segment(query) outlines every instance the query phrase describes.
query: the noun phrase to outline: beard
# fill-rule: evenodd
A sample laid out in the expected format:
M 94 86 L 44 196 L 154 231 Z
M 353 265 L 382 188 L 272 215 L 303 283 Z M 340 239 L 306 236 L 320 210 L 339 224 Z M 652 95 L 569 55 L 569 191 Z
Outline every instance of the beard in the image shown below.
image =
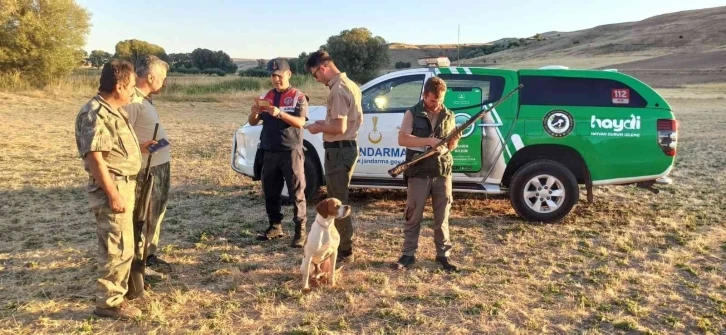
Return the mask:
M 440 110 L 441 104 L 437 103 L 429 103 L 425 101 L 424 102 L 424 107 L 428 110 L 434 112 L 436 112 Z

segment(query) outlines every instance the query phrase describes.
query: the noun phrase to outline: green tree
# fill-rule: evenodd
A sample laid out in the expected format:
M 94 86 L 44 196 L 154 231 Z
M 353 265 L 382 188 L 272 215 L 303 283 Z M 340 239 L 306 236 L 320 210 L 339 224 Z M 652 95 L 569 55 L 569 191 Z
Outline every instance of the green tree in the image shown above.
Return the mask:
M 87 51 L 82 49 L 78 49 L 80 50 L 77 50 L 77 55 L 78 65 L 80 66 L 85 65 L 86 62 L 88 62 L 89 55 Z
M 339 35 L 329 37 L 326 45 L 320 47 L 328 52 L 331 56 L 340 70 L 346 72 L 349 77 L 360 84 L 362 84 L 376 77 L 381 69 L 387 66 L 390 60 L 385 39 L 379 36 L 374 37 L 370 31 L 366 28 L 354 28 L 354 29 L 342 31 Z
M 108 62 L 112 55 L 110 53 L 100 50 L 93 50 L 88 58 L 88 60 L 91 64 L 94 67 L 99 68 L 103 66 L 106 62 Z
M 206 69 L 210 68 L 221 69 L 229 73 L 234 73 L 237 71 L 238 67 L 232 60 L 230 56 L 221 50 L 216 52 L 208 49 L 196 48 L 191 54 L 191 61 L 193 66 L 202 69 Z
M 131 39 L 118 42 L 115 47 L 115 51 L 114 58 L 119 58 L 131 61 L 133 64 L 137 64 L 141 58 L 147 55 L 154 55 L 165 61 L 169 62 L 169 58 L 163 47 L 141 40 Z
M 73 0 L 0 0 L 0 59 L 0 75 L 7 74 L 19 74 L 21 79 L 39 86 L 43 86 L 49 83 L 52 79 L 66 76 L 77 66 L 82 55 L 80 51 L 85 44 L 85 40 L 90 28 L 90 13 Z
M 176 68 L 191 68 L 192 66 L 192 62 L 191 53 L 171 53 L 173 54 L 169 54 L 170 64 L 171 67 Z

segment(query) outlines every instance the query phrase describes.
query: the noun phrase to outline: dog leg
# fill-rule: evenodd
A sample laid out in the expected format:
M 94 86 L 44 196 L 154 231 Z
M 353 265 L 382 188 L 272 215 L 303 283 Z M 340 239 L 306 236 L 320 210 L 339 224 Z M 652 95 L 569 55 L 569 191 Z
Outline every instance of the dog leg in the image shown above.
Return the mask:
M 329 282 L 330 281 L 332 287 L 336 287 L 335 271 L 336 265 L 337 256 L 338 252 L 336 248 L 330 257 Z
M 303 292 L 308 293 L 306 292 L 310 292 L 309 278 L 310 274 L 310 269 L 312 261 L 312 257 L 305 257 L 302 262 L 301 269 L 303 280 Z

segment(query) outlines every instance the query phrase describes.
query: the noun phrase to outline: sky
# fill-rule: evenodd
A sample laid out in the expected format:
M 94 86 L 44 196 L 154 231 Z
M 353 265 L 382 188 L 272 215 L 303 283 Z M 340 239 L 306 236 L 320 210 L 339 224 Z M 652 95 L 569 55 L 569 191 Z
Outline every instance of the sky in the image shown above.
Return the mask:
M 348 29 L 366 27 L 376 36 L 382 36 L 388 43 L 427 44 L 485 43 L 506 37 L 522 38 L 549 31 L 574 31 L 612 23 L 638 21 L 652 16 L 679 11 L 724 6 L 724 0 L 629 0 L 594 1 L 572 0 L 545 1 L 507 0 L 445 1 L 425 0 L 307 1 L 278 0 L 274 1 L 170 0 L 145 1 L 141 0 L 110 1 L 106 0 L 75 0 L 91 13 L 91 29 L 85 49 L 89 52 L 97 49 L 114 53 L 116 42 L 128 39 L 140 39 L 163 47 L 167 53 L 187 53 L 199 48 L 224 51 L 233 58 L 270 59 L 276 57 L 296 57 L 302 52 L 313 52 L 326 42 L 327 38 Z

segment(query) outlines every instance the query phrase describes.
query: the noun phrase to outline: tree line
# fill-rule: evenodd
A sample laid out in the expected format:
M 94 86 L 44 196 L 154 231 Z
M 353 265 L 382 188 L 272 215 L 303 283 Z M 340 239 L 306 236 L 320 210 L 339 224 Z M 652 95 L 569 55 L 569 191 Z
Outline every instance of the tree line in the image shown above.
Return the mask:
M 318 50 L 324 50 L 328 52 L 339 69 L 344 72 L 354 81 L 362 84 L 376 77 L 380 70 L 388 66 L 390 59 L 386 40 L 379 36 L 374 36 L 372 32 L 366 28 L 360 27 L 342 31 L 336 35 L 331 36 L 327 39 L 326 44 L 320 46 Z M 297 58 L 286 58 L 293 74 L 306 74 L 305 64 L 311 52 L 302 52 Z M 267 66 L 271 60 L 257 59 L 257 66 L 240 72 L 241 76 L 254 76 L 261 77 L 268 76 Z
M 198 48 L 190 53 L 175 53 L 167 54 L 163 47 L 141 40 L 132 39 L 118 42 L 115 47 L 115 55 L 101 50 L 93 50 L 86 60 L 94 67 L 100 67 L 112 58 L 119 58 L 128 60 L 135 64 L 140 58 L 146 55 L 154 55 L 170 64 L 170 72 L 216 74 L 221 76 L 231 73 L 236 73 L 238 68 L 229 55 L 223 51 L 214 51 L 202 48 Z
M 84 51 L 83 47 L 90 29 L 90 12 L 72 0 L 65 1 L 5 0 L 0 8 L 0 83 L 6 78 L 12 78 L 41 87 L 51 83 L 53 79 L 63 78 L 71 73 L 74 68 L 86 64 L 98 68 L 113 58 L 126 59 L 135 64 L 144 55 L 155 55 L 169 63 L 171 72 L 192 73 L 205 73 L 223 75 L 238 72 L 238 67 L 227 53 L 221 50 L 216 51 L 198 48 L 189 53 L 177 53 L 167 54 L 163 47 L 146 41 L 135 39 L 124 40 L 117 43 L 113 54 L 103 50 Z M 351 79 L 359 83 L 364 83 L 376 77 L 379 71 L 390 63 L 385 39 L 374 35 L 366 28 L 353 28 L 329 37 L 319 49 L 328 51 L 341 71 L 346 72 Z M 304 65 L 310 52 L 303 52 L 297 57 L 288 59 L 293 73 L 302 75 L 305 71 Z M 259 60 L 257 67 L 244 71 L 240 75 L 267 76 L 266 67 L 269 60 Z

